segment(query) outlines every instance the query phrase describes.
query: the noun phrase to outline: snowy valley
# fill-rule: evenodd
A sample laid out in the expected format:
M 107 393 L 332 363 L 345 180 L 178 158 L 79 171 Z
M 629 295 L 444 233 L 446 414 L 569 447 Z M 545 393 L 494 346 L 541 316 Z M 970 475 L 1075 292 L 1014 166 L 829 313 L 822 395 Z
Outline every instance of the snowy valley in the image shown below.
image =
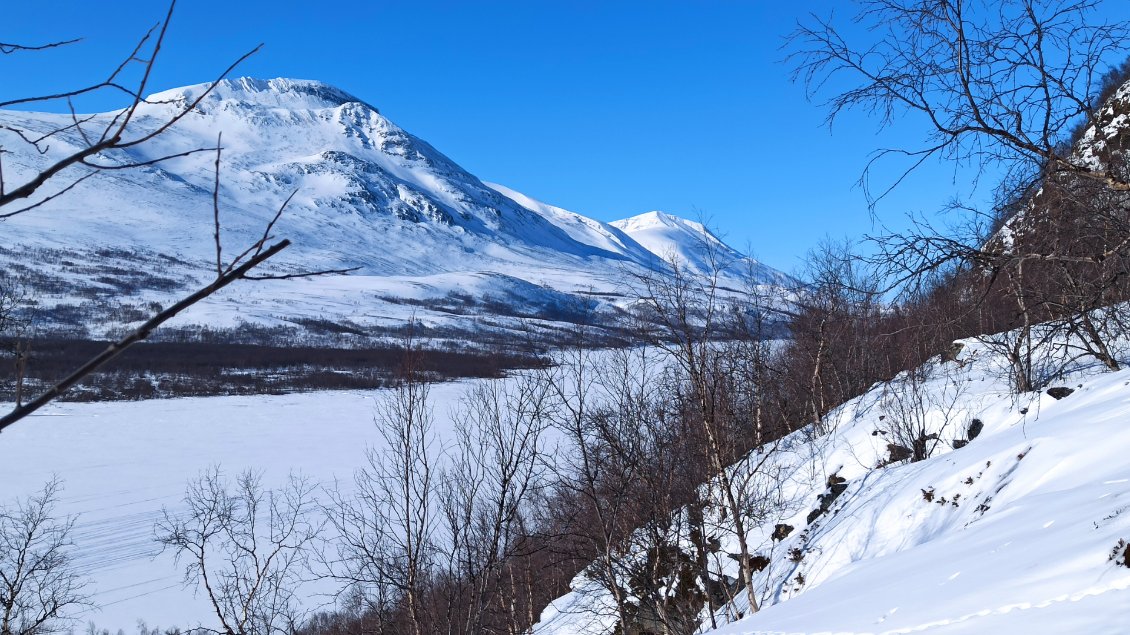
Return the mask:
M 823 240 L 788 274 L 736 250 L 703 222 L 658 210 L 602 221 L 479 178 L 357 96 L 318 80 L 234 77 L 147 94 L 172 9 L 105 85 L 0 105 L 0 635 L 817 635 L 1130 634 L 1130 143 L 1130 24 L 1089 20 L 1098 2 L 1005 2 L 990 12 L 958 2 L 862 2 L 858 22 L 874 41 L 814 16 L 800 21 L 785 46 L 793 77 L 835 117 L 859 109 L 891 126 L 907 112 L 926 123 L 923 147 L 903 140 L 872 155 L 861 184 L 873 225 L 864 238 Z M 946 196 L 969 167 L 994 186 L 989 201 L 952 199 L 942 215 L 912 213 L 891 228 L 878 218 L 872 170 L 891 158 L 910 161 L 878 200 L 935 160 L 954 169 Z M 107 89 L 123 101 L 120 110 L 81 115 L 71 100 Z M 68 47 L 8 45 L 2 36 L 0 57 Z M 813 146 L 811 172 L 841 158 Z M 791 169 L 770 149 L 760 171 Z M 689 136 L 696 122 L 689 116 L 673 127 Z

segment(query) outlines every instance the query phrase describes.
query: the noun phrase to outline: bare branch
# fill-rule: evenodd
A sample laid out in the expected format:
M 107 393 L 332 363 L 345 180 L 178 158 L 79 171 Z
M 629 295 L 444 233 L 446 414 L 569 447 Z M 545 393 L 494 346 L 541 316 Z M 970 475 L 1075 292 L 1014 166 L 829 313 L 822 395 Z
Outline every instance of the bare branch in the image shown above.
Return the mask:
M 149 337 L 153 330 L 176 315 L 244 276 L 251 270 L 287 247 L 291 244 L 289 240 L 283 240 L 250 259 L 239 267 L 227 273 L 201 289 L 152 317 L 136 329 L 112 344 L 104 351 L 89 361 L 34 400 L 14 410 L 0 418 L 0 431 L 19 420 L 29 415 L 55 399 L 84 378 L 125 351 L 128 347 Z
M 82 38 L 77 38 L 69 40 L 58 41 L 40 45 L 25 45 L 0 42 L 0 54 L 11 54 L 16 52 L 41 51 L 65 46 L 79 42 Z

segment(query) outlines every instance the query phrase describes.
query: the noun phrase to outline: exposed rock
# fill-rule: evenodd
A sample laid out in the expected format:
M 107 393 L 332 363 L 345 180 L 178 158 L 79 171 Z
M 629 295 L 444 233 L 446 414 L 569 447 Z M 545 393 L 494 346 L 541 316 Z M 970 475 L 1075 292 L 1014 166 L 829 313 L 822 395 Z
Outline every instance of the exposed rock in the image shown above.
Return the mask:
M 914 456 L 914 451 L 911 449 L 901 445 L 893 443 L 888 443 L 887 448 L 889 453 L 888 464 L 900 462 L 908 459 Z
M 756 572 L 759 572 L 763 570 L 770 564 L 770 559 L 760 554 L 756 554 L 750 558 L 750 563 L 751 569 Z
M 792 525 L 781 523 L 775 525 L 775 529 L 771 537 L 774 541 L 779 541 L 783 540 L 791 534 L 794 529 Z
M 1046 392 L 1048 395 L 1058 400 L 1060 400 L 1070 395 L 1074 392 L 1073 388 L 1059 386 L 1061 387 L 1056 387 L 1048 388 Z
M 970 441 L 976 438 L 982 432 L 984 425 L 980 419 L 975 418 L 970 421 L 967 431 L 967 437 Z
M 847 482 L 845 478 L 841 477 L 834 473 L 827 480 L 828 489 L 818 497 L 819 503 L 819 507 L 811 512 L 807 517 L 807 522 L 810 524 L 821 515 L 829 511 L 833 502 L 847 489 Z
M 942 353 L 942 362 L 959 362 L 958 357 L 965 346 L 962 342 L 953 342 L 950 348 Z

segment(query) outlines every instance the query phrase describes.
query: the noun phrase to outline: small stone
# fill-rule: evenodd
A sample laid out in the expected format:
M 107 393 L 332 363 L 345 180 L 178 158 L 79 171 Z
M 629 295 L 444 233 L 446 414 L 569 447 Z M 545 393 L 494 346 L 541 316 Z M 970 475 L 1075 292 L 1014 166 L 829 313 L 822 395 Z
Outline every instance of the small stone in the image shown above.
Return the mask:
M 1070 395 L 1074 392 L 1073 388 L 1059 386 L 1061 387 L 1053 387 L 1046 390 L 1047 394 L 1055 399 L 1060 400 Z
M 971 440 L 975 439 L 982 432 L 984 425 L 980 419 L 975 418 L 970 421 L 967 431 L 967 438 Z

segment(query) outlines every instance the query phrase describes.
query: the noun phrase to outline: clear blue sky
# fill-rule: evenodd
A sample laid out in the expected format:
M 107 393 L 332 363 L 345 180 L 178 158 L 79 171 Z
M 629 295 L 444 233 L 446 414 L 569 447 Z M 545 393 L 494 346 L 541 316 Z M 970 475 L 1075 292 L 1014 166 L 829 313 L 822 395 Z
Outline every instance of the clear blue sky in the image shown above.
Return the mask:
M 873 229 L 863 193 L 856 184 L 871 151 L 880 146 L 914 144 L 918 131 L 907 125 L 878 135 L 875 123 L 860 116 L 847 117 L 831 132 L 823 123 L 824 111 L 791 82 L 780 46 L 797 21 L 812 11 L 825 16 L 835 8 L 847 18 L 851 5 L 833 0 L 680 2 L 399 1 L 335 2 L 181 0 L 152 84 L 154 91 L 209 80 L 241 54 L 262 41 L 264 49 L 237 69 L 235 75 L 315 79 L 334 84 L 374 105 L 397 124 L 424 139 L 481 179 L 498 182 L 541 200 L 606 221 L 657 209 L 707 220 L 730 244 L 748 249 L 768 264 L 789 271 L 824 235 L 857 237 Z M 0 40 L 32 43 L 80 36 L 86 39 L 71 50 L 0 60 L 4 67 L 0 98 L 70 87 L 105 73 L 167 8 L 159 1 L 78 2 L 6 0 Z M 906 211 L 930 211 L 970 189 L 948 169 L 932 165 L 879 205 L 879 218 L 896 226 Z M 94 102 L 81 105 L 101 111 L 117 104 Z

